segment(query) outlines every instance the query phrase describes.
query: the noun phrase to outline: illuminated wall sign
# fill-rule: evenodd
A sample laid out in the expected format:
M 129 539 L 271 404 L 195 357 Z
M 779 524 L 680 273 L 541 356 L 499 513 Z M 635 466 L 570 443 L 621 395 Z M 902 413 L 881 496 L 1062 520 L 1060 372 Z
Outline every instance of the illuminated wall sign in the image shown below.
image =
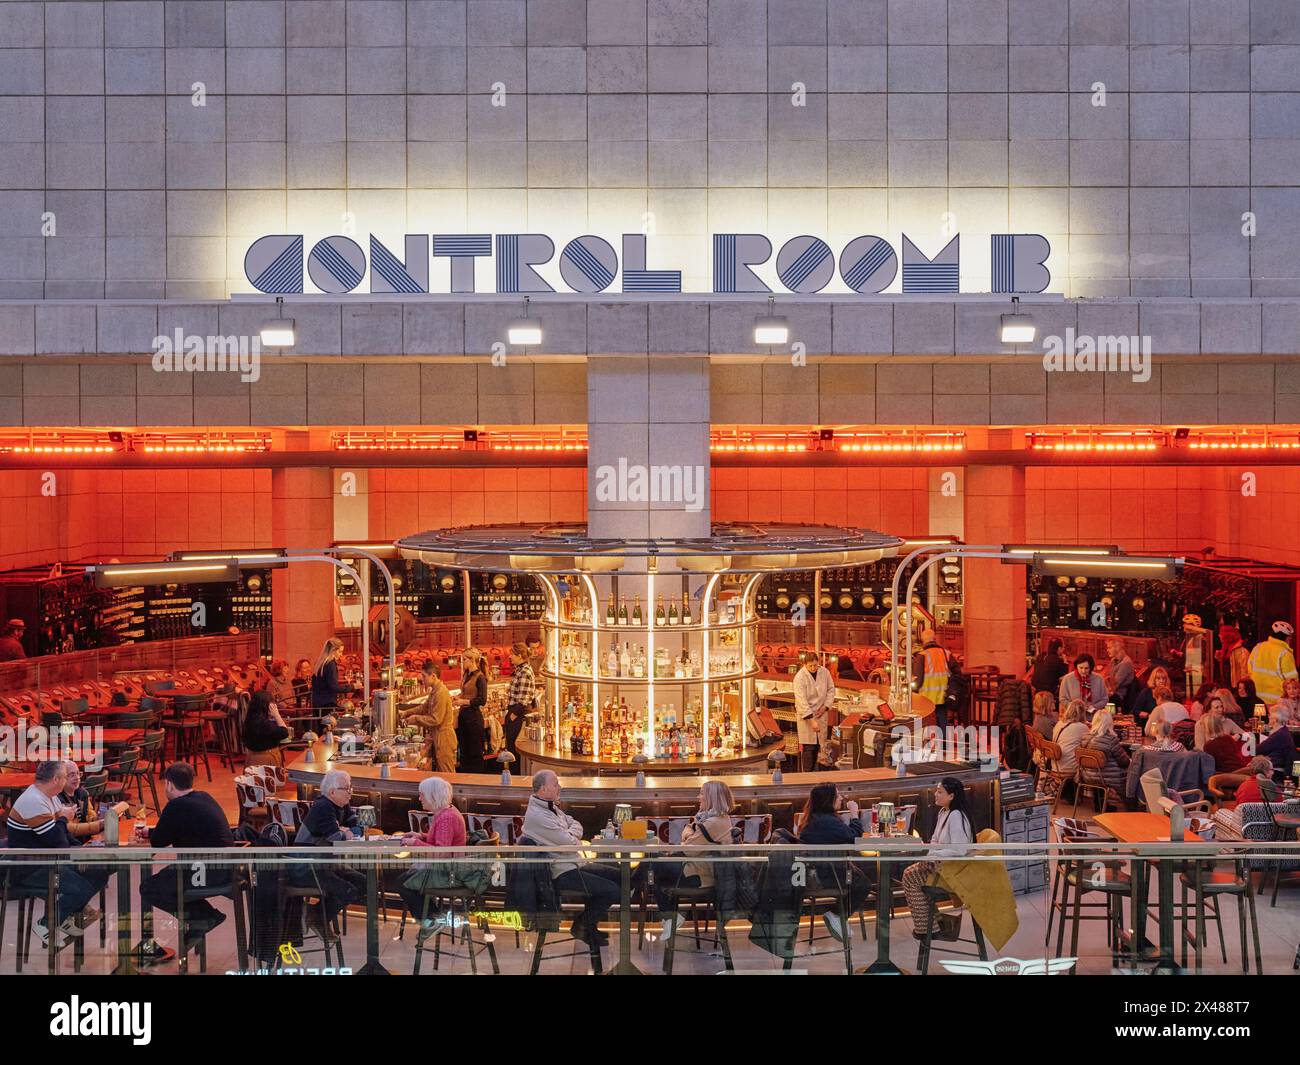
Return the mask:
M 494 257 L 496 293 L 547 293 L 556 291 L 535 269 L 555 258 L 555 241 L 542 234 L 406 234 L 402 257 L 370 235 L 369 258 L 357 240 L 336 234 L 317 241 L 305 255 L 305 272 L 318 292 L 341 295 L 356 291 L 365 278 L 369 263 L 369 293 L 429 293 L 430 256 L 449 259 L 451 293 L 475 293 L 475 260 Z M 803 235 L 787 240 L 775 257 L 776 276 L 789 293 L 810 294 L 822 291 L 837 273 L 851 292 L 867 294 L 883 293 L 899 273 L 899 256 L 888 241 L 873 234 L 855 237 L 836 255 L 824 239 Z M 991 293 L 1036 293 L 1045 291 L 1052 277 L 1045 264 L 1051 249 L 1046 237 L 1036 234 L 994 234 L 991 238 Z M 770 261 L 774 246 L 764 234 L 727 233 L 713 235 L 713 293 L 765 293 L 773 291 L 752 269 Z M 279 234 L 260 237 L 247 249 L 245 275 L 256 290 L 271 294 L 304 293 L 304 235 Z M 608 291 L 620 273 L 619 255 L 608 241 L 592 234 L 571 239 L 560 252 L 558 270 L 572 292 L 590 294 Z M 906 234 L 901 237 L 903 293 L 959 293 L 960 235 L 954 235 L 936 255 L 928 258 Z M 681 293 L 681 270 L 647 268 L 645 235 L 622 235 L 621 292 Z

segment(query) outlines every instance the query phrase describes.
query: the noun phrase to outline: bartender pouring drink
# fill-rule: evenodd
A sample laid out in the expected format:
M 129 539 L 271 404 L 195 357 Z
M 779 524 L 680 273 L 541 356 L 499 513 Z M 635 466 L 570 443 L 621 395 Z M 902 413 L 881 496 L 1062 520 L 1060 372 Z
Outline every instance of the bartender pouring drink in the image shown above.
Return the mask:
M 801 771 L 810 772 L 815 771 L 821 741 L 825 734 L 829 710 L 834 706 L 835 694 L 834 683 L 829 671 L 821 664 L 819 655 L 814 652 L 806 652 L 801 656 L 802 664 L 794 679 L 795 712 L 798 736 L 801 748 Z

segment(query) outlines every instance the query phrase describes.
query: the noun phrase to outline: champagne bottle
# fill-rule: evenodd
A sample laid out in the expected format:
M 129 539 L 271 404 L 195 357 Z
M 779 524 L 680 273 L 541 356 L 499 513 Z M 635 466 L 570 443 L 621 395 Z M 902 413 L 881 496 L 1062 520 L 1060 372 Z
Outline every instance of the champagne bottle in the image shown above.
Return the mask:
M 688 594 L 684 592 L 682 598 L 682 624 L 687 625 L 692 624 L 692 619 L 690 603 Z
M 670 600 L 668 615 L 668 625 L 673 626 L 678 625 L 678 618 L 675 601 Z
M 626 605 L 626 596 L 620 596 L 619 603 L 619 607 L 617 623 L 620 626 L 627 626 L 629 622 L 628 613 Z
M 663 604 L 663 597 L 661 593 L 657 598 L 655 621 L 656 626 L 662 626 L 666 624 L 666 615 Z
M 606 615 L 606 623 L 607 627 L 613 627 L 616 623 L 615 602 L 612 592 L 609 597 Z
M 639 627 L 643 624 L 643 620 L 639 594 L 635 598 L 632 620 L 632 624 Z

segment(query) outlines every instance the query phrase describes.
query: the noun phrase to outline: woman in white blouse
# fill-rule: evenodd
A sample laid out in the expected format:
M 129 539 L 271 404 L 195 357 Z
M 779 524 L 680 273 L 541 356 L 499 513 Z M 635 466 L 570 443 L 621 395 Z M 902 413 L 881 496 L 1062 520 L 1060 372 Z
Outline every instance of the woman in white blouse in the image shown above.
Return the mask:
M 902 884 L 912 917 L 914 938 L 923 939 L 935 918 L 934 904 L 922 890 L 938 867 L 936 859 L 961 858 L 974 840 L 973 825 L 963 783 L 955 777 L 944 777 L 932 793 L 940 812 L 931 839 L 928 859 L 909 866 L 903 873 Z M 942 914 L 933 938 L 957 940 L 960 928 L 960 916 L 955 914 Z

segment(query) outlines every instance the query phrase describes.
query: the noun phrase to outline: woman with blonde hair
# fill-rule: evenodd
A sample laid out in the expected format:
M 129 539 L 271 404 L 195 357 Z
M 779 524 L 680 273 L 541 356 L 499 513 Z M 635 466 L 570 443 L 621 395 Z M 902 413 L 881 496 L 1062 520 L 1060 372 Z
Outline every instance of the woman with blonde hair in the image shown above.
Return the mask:
M 343 649 L 343 642 L 332 636 L 325 643 L 314 667 L 311 680 L 312 706 L 314 710 L 323 710 L 337 708 L 338 696 L 351 693 L 355 690 L 353 686 L 341 683 L 338 674 L 338 659 Z
M 681 846 L 714 848 L 732 843 L 732 826 L 730 814 L 734 806 L 734 799 L 728 786 L 722 781 L 708 780 L 701 785 L 698 797 L 698 810 L 682 830 Z M 709 887 L 715 882 L 711 861 L 683 863 L 667 862 L 655 864 L 654 887 L 659 911 L 662 915 L 661 931 L 665 940 L 672 938 L 679 922 L 677 888 Z
M 1039 691 L 1034 695 L 1032 707 L 1034 716 L 1032 727 L 1040 733 L 1044 739 L 1050 740 L 1058 719 L 1056 699 L 1053 693 L 1046 691 Z
M 482 773 L 486 771 L 484 764 L 484 754 L 486 742 L 486 728 L 483 715 L 483 708 L 487 700 L 487 680 L 482 668 L 482 653 L 476 648 L 470 647 L 461 652 L 461 673 L 460 706 L 456 729 L 460 758 L 460 771 L 468 773 Z
M 1081 699 L 1072 699 L 1065 707 L 1053 731 L 1052 740 L 1061 747 L 1061 755 L 1054 767 L 1055 771 L 1071 777 L 1077 769 L 1077 749 L 1089 731 L 1084 721 L 1089 706 Z
M 1107 786 L 1123 790 L 1130 759 L 1128 752 L 1115 732 L 1113 715 L 1107 711 L 1099 711 L 1094 715 L 1089 734 L 1083 738 L 1080 746 L 1102 751 L 1107 759 L 1101 770 L 1101 776 Z
M 1160 701 L 1156 696 L 1156 689 L 1161 688 L 1172 690 L 1172 682 L 1167 670 L 1163 667 L 1157 666 L 1150 671 L 1145 688 L 1139 692 L 1134 704 L 1134 718 L 1140 724 L 1144 723 Z

